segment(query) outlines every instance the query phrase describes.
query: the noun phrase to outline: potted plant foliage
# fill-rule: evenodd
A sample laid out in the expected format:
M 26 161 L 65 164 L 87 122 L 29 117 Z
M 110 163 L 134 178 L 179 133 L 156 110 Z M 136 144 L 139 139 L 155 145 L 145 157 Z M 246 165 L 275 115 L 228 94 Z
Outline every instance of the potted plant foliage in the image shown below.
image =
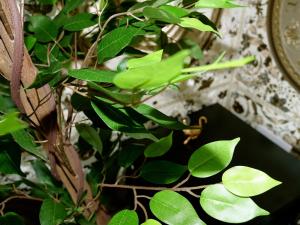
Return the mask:
M 27 0 L 20 14 L 15 0 L 1 0 L 0 47 L 1 51 L 0 72 L 2 76 L 0 86 L 0 171 L 4 180 L 0 187 L 0 224 L 32 224 L 53 225 L 63 224 L 158 225 L 163 223 L 173 225 L 205 225 L 187 196 L 199 199 L 201 208 L 210 216 L 227 223 L 241 223 L 270 213 L 255 204 L 250 197 L 258 195 L 280 184 L 263 172 L 242 165 L 225 170 L 232 158 L 239 139 L 220 140 L 198 147 L 184 163 L 175 162 L 168 156 L 173 147 L 173 131 L 182 131 L 192 139 L 200 132 L 198 126 L 190 126 L 166 115 L 144 102 L 168 88 L 176 88 L 178 83 L 200 76 L 206 71 L 238 67 L 254 61 L 252 56 L 225 62 L 222 54 L 213 63 L 204 65 L 200 59 L 201 51 L 197 43 L 181 38 L 175 42 L 166 32 L 166 28 L 172 26 L 182 29 L 192 29 L 196 32 L 211 32 L 220 37 L 217 27 L 200 10 L 204 8 L 227 8 L 240 7 L 232 0 L 150 0 L 146 1 L 128 0 L 88 0 Z M 191 177 L 204 180 L 221 172 L 222 179 L 216 184 L 188 186 Z M 30 161 L 31 175 L 20 168 L 22 158 Z M 34 210 L 38 212 L 39 222 L 29 215 L 28 208 Z M 11 202 L 22 201 L 26 206 L 20 209 Z

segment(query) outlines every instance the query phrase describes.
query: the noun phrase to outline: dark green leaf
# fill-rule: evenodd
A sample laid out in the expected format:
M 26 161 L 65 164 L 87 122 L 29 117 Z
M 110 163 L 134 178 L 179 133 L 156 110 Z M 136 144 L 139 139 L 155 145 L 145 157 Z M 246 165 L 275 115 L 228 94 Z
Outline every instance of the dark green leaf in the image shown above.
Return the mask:
M 2 117 L 0 117 L 0 137 L 1 135 L 5 135 L 9 133 L 10 133 L 23 129 L 27 127 L 27 124 L 19 119 L 18 117 L 18 113 L 14 112 L 6 114 Z
M 31 16 L 30 19 L 32 27 L 33 32 L 35 33 L 35 37 L 36 37 L 38 41 L 43 42 L 48 42 L 53 41 L 55 40 L 58 33 L 58 28 L 56 25 L 49 17 L 40 15 L 35 15 L 37 16 Z
M 26 151 L 31 154 L 41 159 L 46 161 L 46 157 L 45 156 L 42 152 L 42 148 L 41 148 L 35 144 L 34 139 L 29 133 L 29 132 L 23 129 L 21 130 L 19 130 L 12 133 L 12 135 L 16 143 L 18 143 L 20 147 L 21 147 Z
M 198 216 L 195 210 L 190 202 L 184 197 L 176 192 L 168 190 L 164 190 L 159 192 L 154 195 L 150 201 L 150 207 L 151 211 L 155 216 L 166 224 L 171 225 L 206 225 Z
M 144 152 L 145 157 L 151 158 L 152 157 L 158 157 L 163 155 L 170 150 L 170 149 L 172 145 L 172 140 L 173 133 L 171 132 L 168 136 L 161 139 L 156 142 L 153 143 L 148 146 L 147 147 Z
M 67 0 L 63 9 L 63 13 L 64 12 L 68 13 L 80 6 L 84 1 L 85 0 Z
M 68 71 L 68 75 L 74 78 L 81 80 L 98 82 L 111 83 L 112 83 L 114 78 L 116 74 L 116 72 L 108 70 L 102 70 L 84 69 L 79 69 L 77 70 L 70 70 Z
M 158 110 L 148 105 L 144 104 L 140 104 L 140 105 L 133 109 L 135 110 L 139 113 L 163 127 L 169 128 L 170 129 L 181 130 L 187 128 L 187 126 L 181 123 L 177 120 L 164 114 Z
M 156 160 L 158 161 L 152 161 L 147 163 L 142 167 L 141 172 L 140 174 L 142 178 L 152 183 L 159 184 L 170 184 L 175 182 L 185 173 L 187 169 L 186 166 L 180 165 L 172 162 L 160 160 Z
M 41 225 L 56 225 L 61 224 L 67 215 L 67 213 L 64 206 L 60 203 L 55 201 L 52 199 L 45 199 L 41 207 L 39 216 Z
M 224 172 L 222 177 L 222 181 L 227 190 L 236 195 L 243 197 L 248 197 L 255 196 L 261 194 L 278 185 L 282 183 L 276 180 L 275 180 L 262 171 L 248 167 L 240 166 L 236 166 L 231 168 Z
M 79 13 L 81 14 L 77 14 L 74 16 L 67 19 L 69 20 L 65 21 L 64 29 L 70 31 L 79 31 L 84 29 L 85 28 L 92 26 L 96 24 L 96 22 L 92 20 L 93 16 L 93 14 L 87 13 Z
M 49 186 L 54 187 L 56 186 L 56 182 L 51 174 L 49 170 L 46 166 L 45 163 L 39 160 L 34 160 L 36 161 L 32 161 L 32 165 L 36 176 L 37 178 L 38 183 Z
M 0 138 L 0 173 L 9 174 L 16 174 L 23 175 L 22 171 L 20 170 L 21 156 L 21 152 L 18 145 L 11 139 L 7 139 L 1 140 Z
M 37 40 L 34 36 L 26 36 L 24 39 L 25 44 L 28 51 L 30 51 L 34 46 Z
M 123 27 L 117 28 L 105 35 L 98 45 L 98 59 L 99 63 L 102 63 L 107 60 L 115 56 L 123 49 L 130 44 L 132 40 L 135 36 L 144 34 L 142 30 L 141 29 L 129 26 L 130 27 Z
M 224 169 L 228 166 L 232 159 L 235 148 L 238 143 L 240 139 L 236 137 L 236 139 L 228 141 L 227 140 L 223 141 L 217 141 L 209 143 L 201 147 L 192 154 L 189 160 L 188 165 L 189 170 L 194 177 L 203 178 L 209 177 L 214 175 L 218 173 Z
M 180 17 L 179 17 L 174 14 L 159 8 L 151 7 L 145 7 L 143 11 L 144 16 L 151 19 L 157 20 L 168 23 L 175 24 L 180 22 Z
M 13 212 L 7 212 L 9 213 L 4 214 L 6 215 L 0 216 L 0 224 L 3 225 L 25 225 L 23 218 L 17 214 Z
M 226 190 L 226 188 L 221 184 L 216 184 L 208 187 L 202 191 L 200 199 L 200 203 L 205 212 L 214 218 L 224 222 L 231 223 L 241 223 L 246 222 L 258 216 L 266 216 L 270 213 L 259 207 L 249 198 L 242 198 L 235 195 Z
M 102 142 L 98 133 L 94 128 L 87 124 L 76 124 L 76 128 L 82 138 L 94 148 L 94 150 L 98 151 L 101 154 L 103 147 Z
M 126 148 L 121 149 L 121 151 L 118 156 L 118 161 L 119 165 L 124 167 L 127 168 L 133 164 L 143 153 L 145 147 L 142 145 L 137 145 L 131 144 L 131 145 L 124 147 Z
M 123 210 L 115 214 L 111 220 L 108 225 L 138 225 L 139 221 L 138 216 L 136 212 L 131 210 Z

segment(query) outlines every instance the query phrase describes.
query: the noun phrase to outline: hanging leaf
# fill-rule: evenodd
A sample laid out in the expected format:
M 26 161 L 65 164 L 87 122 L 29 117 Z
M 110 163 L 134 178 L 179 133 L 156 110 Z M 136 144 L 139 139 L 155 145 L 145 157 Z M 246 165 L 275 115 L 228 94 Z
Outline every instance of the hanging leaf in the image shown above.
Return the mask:
M 35 174 L 36 177 L 39 184 L 45 185 L 49 187 L 55 187 L 57 183 L 51 174 L 51 173 L 45 164 L 45 163 L 40 160 L 36 160 L 32 161 L 32 166 L 34 170 Z
M 42 151 L 42 148 L 38 146 L 37 145 L 34 141 L 35 141 L 33 137 L 29 134 L 29 132 L 23 129 L 21 130 L 19 130 L 12 133 L 13 138 L 16 143 L 26 151 L 31 154 L 45 161 L 46 161 L 46 158 Z
M 25 225 L 23 218 L 17 214 L 13 212 L 7 212 L 9 213 L 4 214 L 6 215 L 0 216 L 0 224 L 5 225 Z
M 240 5 L 236 4 L 234 0 L 217 0 L 211 1 L 213 0 L 198 0 L 198 1 L 195 5 L 196 8 L 230 8 L 241 7 Z
M 43 43 L 52 41 L 56 40 L 56 36 L 58 35 L 58 28 L 56 25 L 49 17 L 41 15 L 35 15 L 37 16 L 32 16 L 30 17 L 30 21 L 31 23 L 33 32 L 35 33 L 35 37 L 36 37 L 38 41 L 43 42 Z
M 70 31 L 79 31 L 84 29 L 85 28 L 90 27 L 96 24 L 96 22 L 92 20 L 93 16 L 93 14 L 87 13 L 78 13 L 80 14 L 76 14 L 76 15 L 69 18 L 65 21 L 64 28 L 65 30 Z
M 161 225 L 161 223 L 153 219 L 149 219 L 147 220 L 143 223 L 140 225 Z
M 67 0 L 64 7 L 62 11 L 66 13 L 68 13 L 80 6 L 84 1 L 82 0 Z
M 130 26 L 128 27 L 123 27 L 117 28 L 105 35 L 98 45 L 98 58 L 99 64 L 100 64 L 109 59 L 115 56 L 124 48 L 129 45 L 134 37 L 138 35 L 143 35 L 144 33 L 141 29 Z
M 34 46 L 37 40 L 34 36 L 28 36 L 24 38 L 24 42 L 28 51 L 30 51 Z
M 123 210 L 115 214 L 111 220 L 108 225 L 138 225 L 139 221 L 138 216 L 136 212 L 131 210 Z
M 152 183 L 159 184 L 170 184 L 175 182 L 180 179 L 181 176 L 185 173 L 187 169 L 186 166 L 185 166 L 171 162 L 162 160 L 158 160 L 156 161 L 152 161 L 145 164 L 142 168 L 140 174 L 141 177 L 147 181 Z
M 278 185 L 282 183 L 276 180 L 275 180 L 262 171 L 253 168 L 242 166 L 236 166 L 231 168 L 224 172 L 222 177 L 222 181 L 227 190 L 228 190 L 234 194 L 243 197 L 248 197 L 255 196 L 261 194 Z
M 162 58 L 163 52 L 163 50 L 159 50 L 159 51 L 154 52 L 147 55 L 141 58 L 129 59 L 127 63 L 127 67 L 130 69 L 144 66 L 149 65 L 151 64 L 160 62 Z
M 139 132 L 143 133 L 147 133 L 146 129 L 142 126 L 133 121 L 129 116 L 119 109 L 115 108 L 112 106 L 103 102 L 100 103 L 92 102 L 92 106 L 95 111 L 104 123 L 111 129 L 117 131 L 127 132 L 130 133 L 139 133 Z
M 189 13 L 189 11 L 183 8 L 179 7 L 177 7 L 169 5 L 163 5 L 158 8 L 163 9 L 161 10 L 165 11 L 175 16 L 175 17 L 180 18 L 188 15 Z
M 101 154 L 102 152 L 103 147 L 101 139 L 98 133 L 94 128 L 87 124 L 76 124 L 76 128 L 80 136 L 89 144 L 93 147 L 93 149 L 97 151 Z
M 202 191 L 200 199 L 200 203 L 204 211 L 209 215 L 218 220 L 229 223 L 241 223 L 246 222 L 256 217 L 269 215 L 269 212 L 263 209 L 258 206 L 249 198 L 242 198 L 235 195 L 226 190 L 226 188 L 221 184 L 216 184 L 208 187 Z
M 195 210 L 190 202 L 184 197 L 176 192 L 168 190 L 164 190 L 157 193 L 151 198 L 150 203 L 150 208 L 152 213 L 160 220 L 169 225 L 206 225 L 198 216 Z
M 183 50 L 167 59 L 161 62 L 127 70 L 123 72 L 117 74 L 113 82 L 117 86 L 124 89 L 145 89 L 147 90 L 161 87 L 161 86 L 166 85 L 171 81 L 180 75 L 183 67 L 184 59 L 188 56 L 190 52 L 186 50 Z
M 61 224 L 67 215 L 67 213 L 64 206 L 60 203 L 55 201 L 52 199 L 45 199 L 43 202 L 43 203 L 40 210 L 39 217 L 41 225 L 56 225 Z
M 147 147 L 144 152 L 145 157 L 151 158 L 152 157 L 158 157 L 163 155 L 169 151 L 172 145 L 173 138 L 173 133 L 172 131 L 169 135 L 163 138 L 162 138 L 156 142 L 153 143 L 148 146 Z
M 224 169 L 228 166 L 232 159 L 235 148 L 238 143 L 240 139 L 238 138 L 228 141 L 227 140 L 221 141 L 217 141 L 209 143 L 201 147 L 192 154 L 189 160 L 188 165 L 189 170 L 194 177 L 203 178 L 209 177 L 214 175 L 218 173 Z
M 23 129 L 27 127 L 27 124 L 19 119 L 18 117 L 18 113 L 14 112 L 12 112 L 0 117 L 0 136 L 3 135 L 5 135 L 19 130 Z
M 70 70 L 68 71 L 68 75 L 74 78 L 81 80 L 88 81 L 101 82 L 108 83 L 112 83 L 113 80 L 116 74 L 116 72 L 108 70 L 102 70 L 84 69 L 78 69 L 74 70 Z
M 152 19 L 160 21 L 167 23 L 175 24 L 180 22 L 179 16 L 178 18 L 175 14 L 174 14 L 159 8 L 151 7 L 145 7 L 143 11 L 144 16 L 150 19 Z
M 20 169 L 21 157 L 21 152 L 18 145 L 14 142 L 11 138 L 5 139 L 0 138 L 0 173 L 7 174 L 15 174 L 24 175 Z
M 213 27 L 203 23 L 199 20 L 195 18 L 191 18 L 185 17 L 180 19 L 180 23 L 177 24 L 181 26 L 182 27 L 187 28 L 191 28 L 196 29 L 203 32 L 212 32 L 217 34 L 220 35 L 217 30 Z
M 165 127 L 169 129 L 180 130 L 185 129 L 188 127 L 177 120 L 164 114 L 158 110 L 148 105 L 144 104 L 140 104 L 135 108 L 133 109 L 135 110 L 139 113 L 143 115 L 149 119 L 163 127 Z
M 126 148 L 122 148 L 118 156 L 118 161 L 119 165 L 125 168 L 127 168 L 131 166 L 143 153 L 145 147 L 143 146 L 145 145 L 141 145 L 129 144 L 131 145 L 124 147 Z

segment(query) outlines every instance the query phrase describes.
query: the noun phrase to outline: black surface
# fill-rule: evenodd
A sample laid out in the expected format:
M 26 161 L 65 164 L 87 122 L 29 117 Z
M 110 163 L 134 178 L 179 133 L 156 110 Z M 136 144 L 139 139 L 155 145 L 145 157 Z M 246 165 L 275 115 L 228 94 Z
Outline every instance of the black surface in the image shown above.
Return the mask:
M 236 149 L 233 160 L 228 168 L 237 165 L 242 165 L 252 167 L 264 171 L 272 177 L 282 182 L 282 184 L 259 196 L 253 198 L 258 205 L 270 211 L 272 215 L 265 217 L 260 217 L 250 222 L 243 224 L 260 225 L 285 225 L 296 224 L 296 218 L 300 212 L 300 161 L 279 147 L 228 111 L 219 105 L 213 105 L 191 115 L 192 122 L 197 123 L 199 116 L 206 116 L 208 119 L 208 123 L 205 127 L 201 135 L 197 140 L 192 142 L 190 149 L 192 151 L 202 145 L 211 141 L 232 139 L 238 137 L 242 138 Z M 198 215 L 208 224 L 218 225 L 219 224 L 226 224 L 217 221 L 201 213 Z M 220 182 L 220 174 L 210 180 Z M 191 182 L 197 182 L 196 180 Z

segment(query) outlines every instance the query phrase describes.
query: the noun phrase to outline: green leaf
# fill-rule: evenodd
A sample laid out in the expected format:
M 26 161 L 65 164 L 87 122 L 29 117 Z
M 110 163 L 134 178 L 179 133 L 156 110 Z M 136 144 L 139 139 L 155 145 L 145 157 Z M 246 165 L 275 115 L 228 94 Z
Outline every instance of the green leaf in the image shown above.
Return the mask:
M 58 33 L 58 28 L 56 25 L 49 17 L 40 15 L 35 15 L 37 16 L 32 16 L 30 17 L 30 21 L 31 23 L 33 32 L 35 33 L 35 38 L 36 36 L 37 40 L 44 43 L 44 42 L 48 42 L 53 41 L 55 40 Z
M 168 116 L 164 114 L 158 110 L 148 105 L 144 104 L 140 104 L 140 105 L 133 109 L 135 110 L 139 113 L 163 127 L 170 128 L 168 129 L 181 130 L 187 128 L 187 126 L 179 122 L 178 120 Z
M 64 7 L 62 11 L 68 13 L 80 6 L 84 1 L 82 0 L 67 0 Z
M 14 112 L 12 112 L 7 114 L 2 117 L 0 117 L 0 136 L 3 135 L 5 135 L 19 130 L 23 129 L 27 127 L 27 124 L 18 118 L 18 113 Z
M 211 32 L 215 33 L 219 35 L 218 31 L 213 27 L 209 25 L 205 24 L 199 20 L 195 18 L 191 18 L 185 17 L 180 19 L 180 23 L 177 24 L 181 26 L 181 27 L 188 28 L 193 28 L 203 32 Z
M 37 1 L 41 4 L 47 4 L 52 5 L 56 3 L 58 1 L 56 0 L 39 0 Z
M 200 198 L 200 203 L 204 211 L 209 215 L 218 220 L 229 223 L 241 223 L 246 222 L 258 216 L 266 216 L 270 213 L 263 209 L 258 206 L 249 198 L 242 198 L 235 195 L 226 190 L 226 188 L 221 184 L 216 184 L 208 187 L 202 191 Z
M 7 174 L 15 174 L 24 175 L 20 169 L 21 157 L 21 152 L 18 145 L 10 138 L 8 139 L 2 139 L 1 137 L 0 142 L 0 173 Z
M 156 220 L 153 219 L 149 219 L 147 220 L 143 223 L 140 225 L 161 225 L 161 223 Z
M 140 125 L 135 122 L 126 114 L 120 110 L 110 105 L 103 102 L 99 103 L 93 102 L 91 102 L 93 108 L 98 115 L 105 124 L 112 130 L 125 132 L 132 133 L 147 132 L 144 127 Z
M 123 49 L 130 44 L 132 40 L 135 36 L 144 34 L 144 33 L 141 29 L 130 26 L 128 27 L 123 27 L 117 28 L 105 35 L 98 45 L 98 60 L 100 64 L 109 59 L 117 55 Z
M 61 224 L 66 217 L 67 215 L 64 205 L 51 199 L 45 199 L 41 207 L 39 215 L 41 225 L 56 225 Z
M 189 55 L 189 51 L 183 50 L 185 51 L 181 51 L 167 59 L 160 62 L 140 67 L 127 70 L 123 72 L 117 74 L 113 81 L 115 85 L 121 88 L 126 89 L 145 89 L 147 90 L 157 88 L 167 84 L 174 79 L 180 75 L 184 63 L 184 59 Z
M 159 50 L 151 53 L 141 58 L 132 59 L 128 60 L 127 65 L 128 68 L 130 69 L 135 68 L 160 62 L 162 58 L 163 52 L 163 50 Z
M 45 163 L 40 160 L 35 160 L 33 161 L 32 162 L 32 166 L 34 170 L 35 174 L 37 178 L 38 183 L 48 186 L 54 187 L 56 186 L 56 182 L 51 174 L 51 173 L 47 167 L 46 167 Z
M 235 148 L 238 143 L 240 139 L 238 138 L 228 141 L 227 140 L 221 141 L 217 141 L 209 143 L 201 147 L 192 154 L 189 160 L 188 164 L 188 168 L 192 175 L 192 176 L 200 178 L 204 178 L 212 176 L 218 173 L 224 169 L 228 166 L 232 159 Z
M 94 148 L 94 150 L 98 151 L 101 154 L 103 147 L 101 139 L 98 133 L 94 128 L 87 124 L 76 124 L 76 128 L 82 138 Z
M 85 28 L 92 26 L 96 24 L 96 22 L 92 20 L 93 16 L 93 14 L 87 13 L 80 13 L 67 19 L 67 21 L 65 21 L 64 28 L 65 30 L 70 31 L 79 31 L 84 29 Z
M 198 1 L 195 5 L 196 8 L 229 8 L 242 7 L 239 5 L 234 3 L 234 0 L 202 0 L 198 0 Z
M 145 7 L 143 11 L 144 16 L 151 19 L 157 20 L 168 23 L 175 24 L 180 22 L 180 19 L 176 14 L 170 13 L 169 12 L 159 8 L 151 7 Z
M 144 152 L 145 157 L 151 158 L 152 157 L 158 157 L 163 155 L 169 151 L 172 145 L 172 139 L 173 133 L 172 131 L 169 135 L 163 138 L 162 138 L 156 142 L 153 143 L 148 146 L 147 147 Z
M 125 168 L 127 168 L 131 166 L 143 153 L 144 149 L 144 146 L 142 145 L 138 145 L 132 144 L 128 146 L 127 146 L 124 148 L 122 148 L 118 156 L 118 161 L 119 165 Z
M 198 216 L 195 210 L 190 202 L 184 197 L 176 192 L 168 190 L 164 190 L 159 192 L 154 195 L 150 201 L 150 208 L 152 213 L 160 220 L 169 225 L 206 225 Z
M 29 134 L 29 132 L 23 129 L 21 130 L 19 130 L 12 133 L 13 138 L 16 143 L 26 151 L 31 154 L 45 161 L 46 161 L 46 157 L 45 156 L 42 152 L 42 148 L 36 145 L 34 138 Z
M 141 177 L 147 181 L 152 183 L 159 184 L 170 184 L 175 182 L 180 179 L 181 176 L 185 173 L 187 169 L 186 166 L 185 166 L 171 162 L 162 160 L 158 160 L 156 161 L 152 161 L 145 164 L 142 168 L 140 174 Z
M 31 36 L 27 36 L 24 38 L 24 42 L 28 51 L 30 51 L 34 46 L 37 40 L 34 36 L 30 35 Z
M 282 183 L 272 178 L 265 173 L 259 170 L 253 168 L 241 166 L 236 166 L 231 168 L 224 172 L 222 177 L 222 181 L 227 190 L 228 190 L 234 194 L 243 197 L 248 197 L 255 196 L 261 194 L 278 185 Z
M 102 70 L 84 69 L 78 69 L 76 70 L 70 70 L 68 71 L 68 75 L 74 78 L 81 80 L 98 82 L 111 83 L 112 83 L 114 78 L 116 74 L 116 72 L 108 70 Z
M 13 212 L 7 212 L 9 213 L 4 214 L 6 215 L 0 216 L 0 224 L 3 225 L 25 225 L 23 218 L 17 214 Z
M 136 212 L 131 210 L 123 210 L 115 214 L 111 220 L 108 225 L 138 225 L 139 221 L 138 216 Z
M 169 13 L 174 15 L 175 17 L 180 18 L 188 15 L 189 13 L 189 11 L 183 8 L 179 7 L 177 7 L 169 5 L 163 5 L 159 7 L 161 9 Z

